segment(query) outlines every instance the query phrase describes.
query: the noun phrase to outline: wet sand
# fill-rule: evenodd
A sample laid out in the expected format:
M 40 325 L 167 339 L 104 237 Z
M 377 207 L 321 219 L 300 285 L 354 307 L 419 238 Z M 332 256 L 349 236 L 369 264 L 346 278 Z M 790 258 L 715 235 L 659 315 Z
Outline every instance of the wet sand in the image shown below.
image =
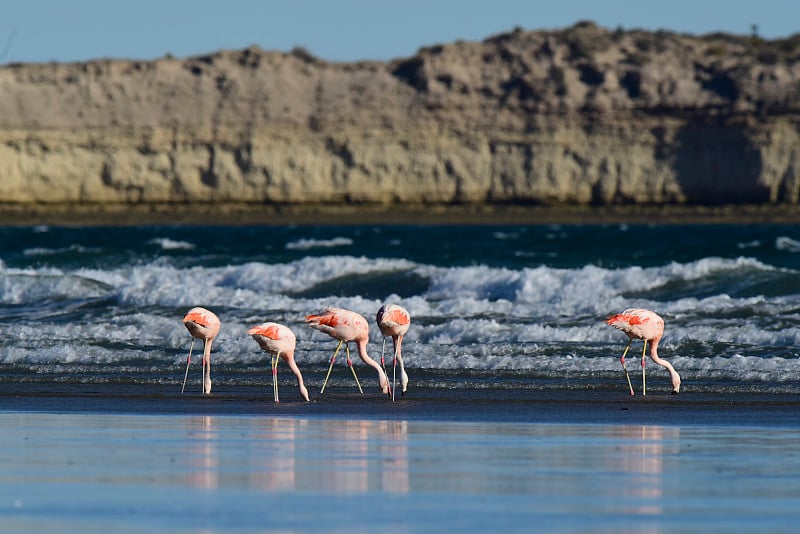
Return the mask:
M 622 390 L 545 389 L 457 389 L 416 388 L 392 402 L 373 388 L 361 395 L 353 387 L 329 386 L 323 395 L 317 390 L 310 390 L 312 402 L 303 402 L 294 388 L 282 388 L 280 404 L 273 403 L 271 388 L 249 386 L 219 387 L 209 397 L 189 389 L 181 396 L 179 385 L 148 386 L 133 384 L 49 384 L 6 383 L 0 395 L 0 411 L 153 415 L 213 415 L 350 418 L 479 422 L 603 424 L 630 424 L 780 426 L 800 429 L 800 397 L 782 393 L 708 393 L 688 391 L 672 396 L 667 389 L 654 389 L 646 396 L 631 396 Z

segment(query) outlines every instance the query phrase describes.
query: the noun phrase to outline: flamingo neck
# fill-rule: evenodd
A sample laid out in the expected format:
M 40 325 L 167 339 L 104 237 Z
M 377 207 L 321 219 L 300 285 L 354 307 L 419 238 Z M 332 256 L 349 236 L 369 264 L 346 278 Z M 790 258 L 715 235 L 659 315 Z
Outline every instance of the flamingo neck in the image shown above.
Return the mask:
M 401 348 L 402 344 L 403 336 L 402 334 L 395 337 L 393 337 L 393 341 L 394 349 L 396 355 L 400 355 Z
M 385 394 L 389 391 L 389 387 L 388 380 L 381 365 L 368 356 L 366 348 L 367 339 L 362 341 L 357 341 L 359 355 L 363 362 L 377 371 L 379 378 L 379 382 Z
M 650 341 L 650 353 L 652 358 L 656 361 L 659 359 L 658 353 L 657 351 L 660 340 L 660 338 L 655 338 Z
M 657 349 L 660 338 L 655 338 L 651 343 L 651 357 L 655 363 L 656 363 L 667 369 L 670 374 L 674 392 L 678 392 L 680 390 L 681 382 L 680 376 L 671 364 L 667 361 L 662 359 L 658 356 Z
M 369 365 L 373 367 L 377 367 L 378 365 L 368 354 L 366 349 L 367 345 L 367 340 L 359 340 L 356 342 L 360 358 Z

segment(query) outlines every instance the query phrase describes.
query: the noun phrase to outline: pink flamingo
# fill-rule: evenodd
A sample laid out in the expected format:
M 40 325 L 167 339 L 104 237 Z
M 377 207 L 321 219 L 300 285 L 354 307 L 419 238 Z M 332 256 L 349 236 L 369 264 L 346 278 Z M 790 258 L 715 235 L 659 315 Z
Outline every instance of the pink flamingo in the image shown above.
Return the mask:
M 294 360 L 294 353 L 296 345 L 296 338 L 293 332 L 286 326 L 271 322 L 267 322 L 248 330 L 248 332 L 263 350 L 271 355 L 272 374 L 274 394 L 274 402 L 279 403 L 278 391 L 277 372 L 278 358 L 282 358 L 289 366 L 296 378 L 301 394 L 305 400 L 309 401 L 308 393 L 303 381 L 303 377 Z
M 628 335 L 629 341 L 622 356 L 621 361 L 630 390 L 630 394 L 635 395 L 625 363 L 625 357 L 631 344 L 634 339 L 640 339 L 644 341 L 642 356 L 642 369 L 643 395 L 646 395 L 645 362 L 645 357 L 648 340 L 651 344 L 650 356 L 653 362 L 667 369 L 670 373 L 673 389 L 672 394 L 678 394 L 681 386 L 681 378 L 670 363 L 665 360 L 659 358 L 657 351 L 658 344 L 663 336 L 664 328 L 664 320 L 654 312 L 644 309 L 631 308 L 607 318 L 607 323 Z
M 183 319 L 184 324 L 193 338 L 187 360 L 187 365 L 181 393 L 183 393 L 188 375 L 189 366 L 191 362 L 191 357 L 194 341 L 196 339 L 204 339 L 204 349 L 202 362 L 203 368 L 203 394 L 211 394 L 210 359 L 211 348 L 213 341 L 219 332 L 221 323 L 218 317 L 213 313 L 205 308 L 195 307 L 190 310 Z
M 354 341 L 358 348 L 359 355 L 363 362 L 372 367 L 378 372 L 380 386 L 384 394 L 390 394 L 388 380 L 385 373 L 380 365 L 368 356 L 366 349 L 368 341 L 368 323 L 363 316 L 355 312 L 339 308 L 326 308 L 321 314 L 306 316 L 306 323 L 311 327 L 327 334 L 340 341 L 331 359 L 330 366 L 320 393 L 324 392 L 328 380 L 337 354 L 344 342 L 347 356 L 347 363 L 352 372 L 360 391 L 364 393 L 350 359 L 349 342 Z
M 394 400 L 394 394 L 396 382 L 396 367 L 399 359 L 401 374 L 401 380 L 402 394 L 405 395 L 408 383 L 408 377 L 404 369 L 404 365 L 401 352 L 402 341 L 410 326 L 410 315 L 406 309 L 398 305 L 392 304 L 386 304 L 379 309 L 376 316 L 376 321 L 380 330 L 384 337 L 384 342 L 381 357 L 381 364 L 383 367 L 384 361 L 384 353 L 386 340 L 386 336 L 390 336 L 393 341 L 394 350 L 392 392 L 392 400 Z

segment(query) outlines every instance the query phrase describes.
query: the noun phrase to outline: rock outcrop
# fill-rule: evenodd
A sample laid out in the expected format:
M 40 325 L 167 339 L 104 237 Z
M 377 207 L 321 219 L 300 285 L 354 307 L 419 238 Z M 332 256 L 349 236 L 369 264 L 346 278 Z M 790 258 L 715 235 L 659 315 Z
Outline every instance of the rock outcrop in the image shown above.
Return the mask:
M 611 31 L 586 22 L 559 31 L 513 31 L 478 42 L 458 42 L 421 49 L 415 56 L 388 62 L 328 63 L 298 48 L 285 54 L 252 48 L 183 59 L 168 57 L 153 61 L 105 60 L 68 64 L 11 64 L 0 68 L 0 203 L 22 205 L 63 204 L 244 203 L 287 205 L 654 205 L 797 204 L 800 199 L 800 35 L 773 41 L 721 34 L 693 36 L 665 32 Z

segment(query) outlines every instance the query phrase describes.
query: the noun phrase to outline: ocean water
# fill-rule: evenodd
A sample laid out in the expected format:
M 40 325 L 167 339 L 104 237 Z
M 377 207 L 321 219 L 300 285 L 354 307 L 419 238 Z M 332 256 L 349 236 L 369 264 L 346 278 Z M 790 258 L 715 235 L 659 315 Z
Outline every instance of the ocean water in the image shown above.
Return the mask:
M 297 362 L 313 390 L 322 382 L 335 342 L 303 324 L 304 316 L 334 305 L 362 313 L 372 324 L 369 353 L 378 360 L 384 348 L 374 321 L 376 310 L 387 301 L 407 307 L 413 320 L 403 346 L 411 388 L 458 389 L 625 390 L 619 358 L 628 338 L 604 323 L 605 316 L 631 306 L 653 309 L 665 319 L 666 331 L 658 352 L 681 373 L 684 393 L 799 393 L 800 389 L 800 228 L 780 225 L 583 225 L 481 226 L 271 226 L 245 227 L 149 226 L 129 227 L 0 227 L 0 372 L 8 388 L 61 385 L 170 386 L 182 382 L 190 338 L 180 319 L 194 305 L 214 310 L 224 323 L 211 355 L 214 391 L 232 394 L 239 388 L 271 384 L 268 359 L 245 330 L 264 321 L 281 322 L 292 328 L 298 338 Z M 667 372 L 648 361 L 648 392 L 670 392 Z M 640 342 L 629 352 L 629 368 L 638 391 Z M 377 391 L 376 376 L 353 355 L 368 391 Z M 292 376 L 282 364 L 279 379 L 285 396 L 295 395 Z M 200 391 L 200 360 L 194 357 L 187 389 Z M 350 373 L 337 366 L 332 384 L 348 385 Z

